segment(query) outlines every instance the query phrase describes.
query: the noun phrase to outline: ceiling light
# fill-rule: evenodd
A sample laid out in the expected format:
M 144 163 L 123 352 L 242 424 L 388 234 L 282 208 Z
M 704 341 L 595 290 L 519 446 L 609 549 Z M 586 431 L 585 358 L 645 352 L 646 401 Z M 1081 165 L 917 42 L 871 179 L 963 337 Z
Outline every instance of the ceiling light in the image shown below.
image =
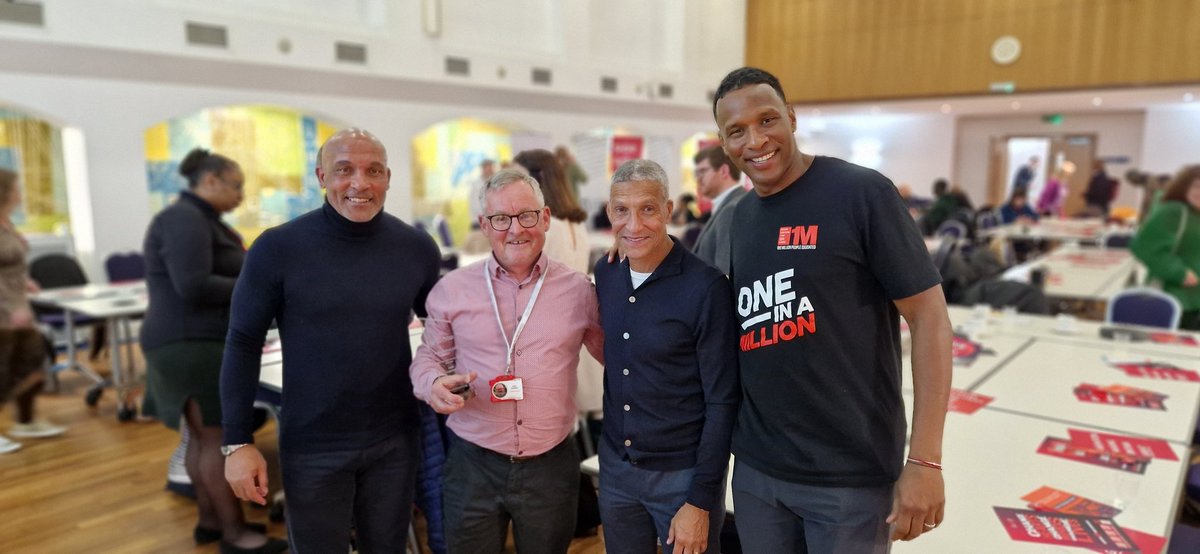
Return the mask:
M 1102 98 L 1097 96 L 1093 98 L 1091 102 L 1093 106 L 1100 106 L 1103 102 Z
M 946 114 L 950 113 L 952 110 L 951 104 L 945 103 L 943 104 L 942 104 L 940 109 L 941 113 Z

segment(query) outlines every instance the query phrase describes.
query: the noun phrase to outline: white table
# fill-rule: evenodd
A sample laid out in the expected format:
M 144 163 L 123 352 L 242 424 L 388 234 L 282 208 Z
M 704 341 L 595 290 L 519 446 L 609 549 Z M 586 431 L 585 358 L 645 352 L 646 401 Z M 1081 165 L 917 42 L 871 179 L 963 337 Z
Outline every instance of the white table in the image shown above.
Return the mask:
M 1031 270 L 1039 267 L 1046 268 L 1045 281 L 1043 290 L 1048 297 L 1069 298 L 1105 302 L 1116 293 L 1126 288 L 1129 280 L 1139 271 L 1140 265 L 1128 249 L 1107 249 L 1091 247 L 1076 247 L 1066 246 L 1057 249 L 1047 254 L 1025 262 L 1006 271 L 1004 279 L 1028 282 Z
M 1118 229 L 1108 227 L 1103 220 L 1098 218 L 1076 219 L 1044 218 L 1031 224 L 1011 223 L 981 230 L 977 234 L 986 237 L 998 237 L 1011 240 L 1015 239 L 1072 241 L 1096 241 L 1107 232 Z
M 108 337 L 113 384 L 118 394 L 121 406 L 117 416 L 123 420 L 131 419 L 135 412 L 134 402 L 129 396 L 134 384 L 134 369 L 133 338 L 129 320 L 145 313 L 149 302 L 144 280 L 111 284 L 93 284 L 44 290 L 30 297 L 31 302 L 41 305 L 63 310 L 65 333 L 67 337 L 67 365 L 99 380 L 94 372 L 76 359 L 74 330 L 76 314 L 105 321 Z M 100 388 L 94 388 L 87 396 L 88 403 L 93 406 L 98 398 Z M 121 345 L 125 345 L 125 352 L 122 356 Z

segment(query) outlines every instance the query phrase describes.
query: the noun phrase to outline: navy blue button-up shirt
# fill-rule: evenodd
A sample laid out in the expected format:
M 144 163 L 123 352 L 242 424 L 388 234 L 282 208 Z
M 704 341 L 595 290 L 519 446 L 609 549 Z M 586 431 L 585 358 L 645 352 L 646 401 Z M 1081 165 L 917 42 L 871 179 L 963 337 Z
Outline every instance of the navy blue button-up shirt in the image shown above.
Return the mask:
M 647 470 L 669 471 L 696 468 L 686 501 L 701 509 L 712 510 L 721 492 L 729 458 L 731 435 L 740 396 L 737 361 L 737 334 L 731 286 L 727 278 L 676 242 L 668 255 L 638 289 L 633 289 L 628 261 L 613 265 L 602 258 L 594 268 L 601 315 L 605 335 L 604 414 L 603 440 L 625 459 Z

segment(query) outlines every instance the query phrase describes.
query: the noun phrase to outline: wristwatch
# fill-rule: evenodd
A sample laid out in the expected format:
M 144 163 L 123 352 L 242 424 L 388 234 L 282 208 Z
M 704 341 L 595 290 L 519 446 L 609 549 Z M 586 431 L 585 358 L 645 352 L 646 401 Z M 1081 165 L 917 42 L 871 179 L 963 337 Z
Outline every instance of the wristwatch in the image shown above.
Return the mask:
M 223 456 L 227 457 L 231 455 L 235 452 L 243 447 L 248 446 L 249 442 L 240 444 L 224 445 L 220 447 L 220 451 Z

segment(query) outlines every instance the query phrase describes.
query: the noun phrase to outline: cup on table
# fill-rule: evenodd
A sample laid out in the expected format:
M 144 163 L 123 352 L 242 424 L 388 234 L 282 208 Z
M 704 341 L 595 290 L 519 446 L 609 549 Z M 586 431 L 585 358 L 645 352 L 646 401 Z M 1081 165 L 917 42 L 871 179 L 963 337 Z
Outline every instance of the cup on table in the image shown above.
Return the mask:
M 1076 317 L 1070 314 L 1062 313 L 1055 317 L 1054 331 L 1061 333 L 1068 334 L 1076 332 L 1077 328 L 1077 321 Z
M 983 303 L 973 305 L 972 319 L 978 321 L 986 323 L 990 316 L 992 308 L 989 304 Z
M 1132 330 L 1118 328 L 1113 330 L 1112 335 L 1114 357 L 1119 359 L 1128 355 L 1129 345 L 1133 342 L 1134 334 Z
M 1005 329 L 1010 331 L 1015 330 L 1019 327 L 1019 318 L 1020 318 L 1018 310 L 1016 306 L 1004 306 L 1002 312 L 1002 318 L 1003 326 Z

